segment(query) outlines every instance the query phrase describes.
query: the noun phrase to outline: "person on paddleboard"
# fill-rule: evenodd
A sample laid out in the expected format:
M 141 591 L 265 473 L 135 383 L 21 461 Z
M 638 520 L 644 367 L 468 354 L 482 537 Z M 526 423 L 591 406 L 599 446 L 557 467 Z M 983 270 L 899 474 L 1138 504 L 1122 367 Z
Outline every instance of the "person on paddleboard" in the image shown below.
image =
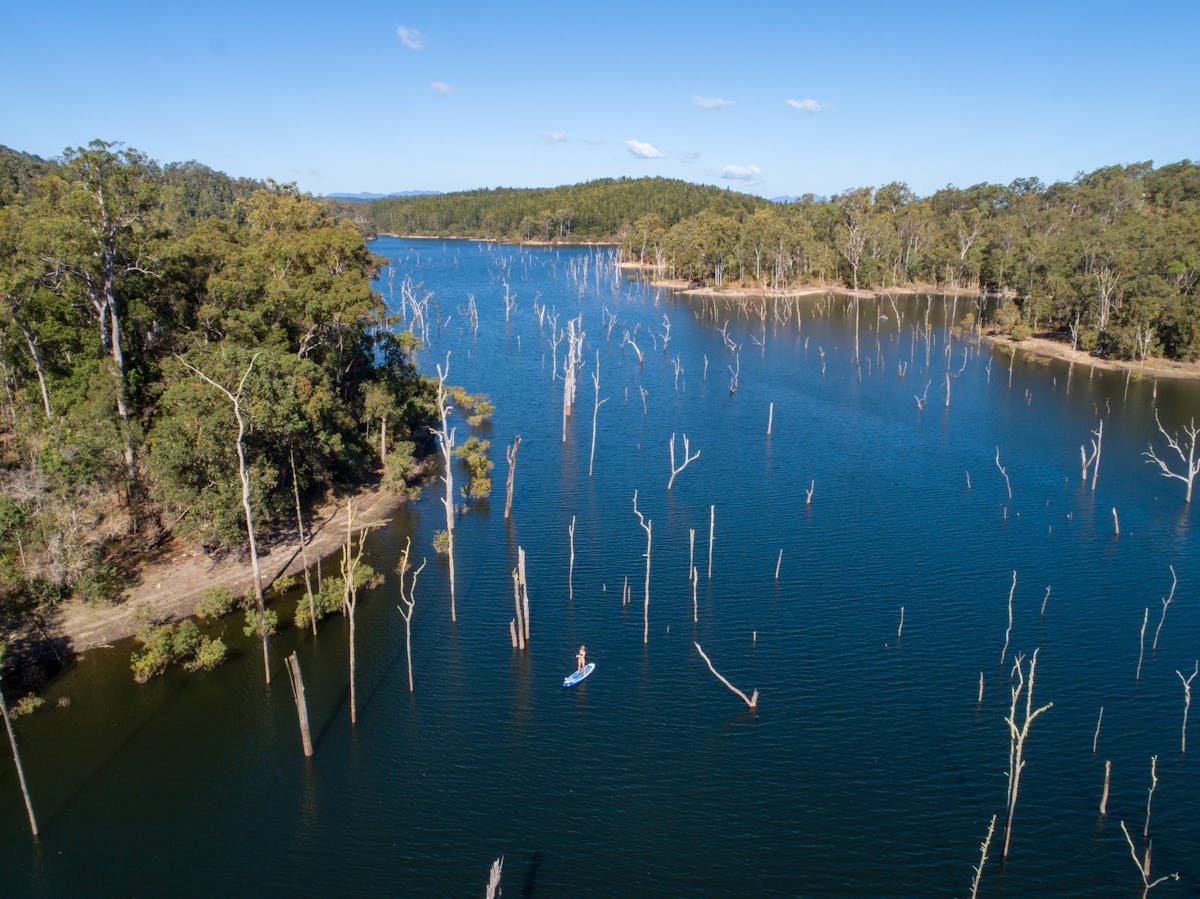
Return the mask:
M 577 672 L 582 672 L 586 666 L 586 646 L 581 645 L 577 654 Z

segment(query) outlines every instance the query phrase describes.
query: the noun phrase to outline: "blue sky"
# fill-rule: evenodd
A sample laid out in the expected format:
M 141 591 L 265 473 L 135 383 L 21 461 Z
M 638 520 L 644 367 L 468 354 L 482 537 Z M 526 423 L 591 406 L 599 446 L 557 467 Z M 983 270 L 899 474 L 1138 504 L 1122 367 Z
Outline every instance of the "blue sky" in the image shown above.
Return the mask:
M 68 3 L 17 4 L 4 15 L 0 76 L 0 143 L 49 158 L 96 138 L 125 142 L 163 163 L 193 159 L 234 175 L 290 181 L 313 193 L 553 186 L 604 177 L 662 175 L 769 196 L 836 193 L 850 188 L 902 180 L 922 196 L 944 186 L 1038 177 L 1049 183 L 1109 164 L 1153 160 L 1157 165 L 1200 156 L 1200 2 L 1019 2 L 1000 4 L 956 2 L 609 2 L 427 3 L 329 2 Z

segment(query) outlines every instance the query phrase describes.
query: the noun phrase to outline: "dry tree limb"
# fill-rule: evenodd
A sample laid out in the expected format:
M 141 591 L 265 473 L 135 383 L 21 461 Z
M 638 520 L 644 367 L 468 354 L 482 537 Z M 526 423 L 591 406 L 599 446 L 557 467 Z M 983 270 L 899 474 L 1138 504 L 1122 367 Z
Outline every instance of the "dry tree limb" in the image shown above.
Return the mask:
M 710 660 L 697 642 L 693 643 L 700 655 L 706 663 L 712 673 L 729 689 L 741 698 L 751 710 L 755 710 L 757 705 L 758 691 L 754 690 L 753 694 L 749 697 L 731 683 L 717 671 Z
M 1152 646 L 1152 652 L 1156 651 L 1159 635 L 1164 622 L 1167 609 L 1173 600 L 1174 595 L 1177 584 L 1177 578 L 1172 564 L 1169 566 L 1173 580 L 1172 588 L 1168 597 L 1161 600 L 1163 608 L 1159 623 L 1156 629 Z
M 767 435 L 769 438 L 772 434 L 773 418 L 773 412 L 774 404 L 772 400 L 769 405 L 769 410 L 767 430 Z
M 573 599 L 573 572 L 575 557 L 574 537 L 575 533 L 576 516 L 573 515 L 568 529 L 569 537 L 569 574 L 568 579 L 569 599 Z
M 981 670 L 979 677 L 977 700 L 977 706 L 982 703 L 984 692 L 984 675 Z
M 401 602 L 397 607 L 405 623 L 405 634 L 407 669 L 410 693 L 414 692 L 414 685 L 412 665 L 411 636 L 411 622 L 415 606 L 415 586 L 417 577 L 426 565 L 425 559 L 413 573 L 411 582 L 406 591 L 405 578 L 410 565 L 411 538 L 406 538 L 406 545 L 396 569 L 400 578 L 399 595 Z
M 506 521 L 510 518 L 512 505 L 515 465 L 517 454 L 521 440 L 521 435 L 516 433 L 512 445 L 506 448 L 506 458 L 509 465 L 506 486 L 505 517 Z
M 597 426 L 598 410 L 603 403 L 609 401 L 606 396 L 603 400 L 599 396 L 599 353 L 597 350 L 596 357 L 596 363 L 592 375 L 595 392 L 593 414 L 591 448 L 589 458 L 589 467 L 588 476 L 590 480 L 593 473 L 594 456 L 597 432 Z
M 1146 627 L 1148 619 L 1148 607 L 1144 609 L 1144 615 L 1143 622 L 1140 633 L 1140 647 L 1138 664 L 1135 676 L 1135 680 L 1140 680 L 1140 673 L 1142 666 L 1144 655 L 1144 640 Z
M 899 623 L 897 634 L 897 642 L 901 641 L 903 627 L 904 623 L 905 607 L 901 606 L 900 608 Z
M 1157 777 L 1156 772 L 1157 754 L 1151 756 L 1151 785 L 1148 790 L 1145 819 L 1143 833 L 1143 839 L 1148 838 L 1149 826 L 1152 798 L 1157 786 Z
M 1005 467 L 1001 464 L 999 450 L 997 445 L 995 453 L 995 464 L 1005 479 L 1008 497 L 1011 502 L 1012 496 L 1011 483 Z
M 693 603 L 693 619 L 694 623 L 698 623 L 698 599 L 697 595 L 698 587 L 698 570 L 693 566 L 691 572 L 692 593 Z
M 1096 752 L 1104 709 L 1103 705 L 1101 706 L 1098 717 L 1094 734 L 1093 743 L 1093 755 Z
M 1111 767 L 1111 761 L 1106 759 L 1105 766 L 1105 775 L 1101 798 L 1099 806 L 1099 813 L 1102 818 L 1106 816 L 1107 801 L 1110 789 Z
M 778 554 L 776 567 L 775 568 L 774 580 L 777 581 L 779 580 L 780 570 L 782 561 L 783 549 L 781 546 Z
M 500 890 L 503 864 L 503 856 L 493 861 L 490 870 L 486 893 L 486 899 L 499 899 L 501 894 Z
M 645 519 L 637 507 L 637 492 L 635 488 L 633 499 L 634 514 L 638 517 L 639 524 L 646 534 L 647 542 L 647 547 L 644 555 L 646 560 L 646 567 L 644 591 L 644 630 L 643 639 L 644 645 L 648 643 L 648 613 L 650 598 L 651 544 L 652 546 L 652 521 Z
M 806 506 L 811 505 L 813 494 L 815 490 L 815 479 L 811 479 L 810 486 L 805 492 L 806 496 Z
M 970 895 L 972 899 L 976 899 L 979 884 L 981 879 L 984 866 L 986 862 L 991 839 L 993 837 L 997 816 L 994 814 L 991 819 L 985 839 L 981 844 L 981 854 L 978 866 L 973 867 L 974 875 L 972 882 Z
M 1167 880 L 1179 880 L 1178 872 L 1158 878 L 1152 882 L 1150 879 L 1149 848 L 1148 846 L 1145 861 L 1139 859 L 1131 838 L 1122 819 L 1120 826 L 1125 836 L 1130 852 L 1144 884 L 1143 897 L 1152 888 Z
M 1114 528 L 1114 536 L 1119 536 L 1120 532 L 1118 514 L 1115 505 L 1112 509 L 1112 513 Z
M 1051 592 L 1051 588 L 1048 584 L 1046 591 L 1041 607 L 1040 613 L 1040 617 L 1044 616 L 1046 605 Z
M 678 474 L 684 470 L 691 462 L 696 460 L 700 455 L 700 450 L 693 455 L 689 455 L 689 440 L 686 434 L 683 435 L 683 449 L 684 459 L 677 469 L 675 463 L 675 435 L 673 432 L 669 442 L 671 475 L 668 482 L 667 490 L 670 491 L 674 481 Z
M 1022 670 L 1023 656 L 1017 655 L 1013 669 L 1017 677 L 1017 683 L 1011 690 L 1012 699 L 1009 716 L 1005 719 L 1010 731 L 1010 744 L 1008 778 L 1007 819 L 1002 859 L 1008 858 L 1013 820 L 1018 796 L 1020 776 L 1026 764 L 1023 754 L 1025 744 L 1032 722 L 1043 713 L 1053 707 L 1052 702 L 1033 710 L 1032 702 L 1036 665 L 1039 650 L 1035 650 L 1030 661 L 1027 681 Z M 1025 704 L 1023 721 L 1019 727 L 1016 721 L 1017 705 L 1024 692 Z
M 712 571 L 713 549 L 715 530 L 715 504 L 710 506 L 710 525 L 709 544 L 708 561 L 707 577 L 710 581 L 712 577 Z
M 1013 597 L 1017 578 L 1015 569 L 1012 573 L 1012 583 L 1008 600 L 1008 625 L 1006 631 L 1004 646 L 1003 645 L 1000 663 L 1002 668 L 1009 644 L 1013 618 Z
M 1193 674 L 1185 679 L 1180 671 L 1177 668 L 1176 672 L 1184 686 L 1185 694 L 1185 704 L 1181 734 L 1181 754 L 1185 754 L 1186 750 L 1186 736 L 1188 713 L 1190 708 L 1191 688 L 1192 681 L 1200 671 L 1200 661 L 1197 661 L 1194 667 Z
M 1162 476 L 1182 480 L 1186 486 L 1185 502 L 1190 504 L 1194 479 L 1200 471 L 1200 461 L 1197 457 L 1197 442 L 1200 435 L 1200 429 L 1195 425 L 1194 418 L 1183 429 L 1186 436 L 1186 454 L 1178 436 L 1169 435 L 1159 420 L 1157 407 L 1155 409 L 1155 420 L 1159 431 L 1167 441 L 1168 446 L 1184 464 L 1184 473 L 1178 473 L 1172 470 L 1165 461 L 1159 458 L 1152 444 L 1148 444 L 1149 449 L 1141 454 L 1149 461 L 1158 465 Z

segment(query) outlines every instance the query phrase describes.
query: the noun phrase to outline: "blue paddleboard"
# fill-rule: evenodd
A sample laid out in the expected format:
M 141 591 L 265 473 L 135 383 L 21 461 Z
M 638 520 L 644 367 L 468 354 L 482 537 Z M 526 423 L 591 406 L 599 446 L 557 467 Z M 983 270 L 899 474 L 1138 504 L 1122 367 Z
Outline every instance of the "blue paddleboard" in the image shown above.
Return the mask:
M 579 683 L 591 674 L 595 668 L 595 663 L 588 662 L 582 671 L 576 671 L 564 679 L 563 686 L 568 687 L 573 686 Z

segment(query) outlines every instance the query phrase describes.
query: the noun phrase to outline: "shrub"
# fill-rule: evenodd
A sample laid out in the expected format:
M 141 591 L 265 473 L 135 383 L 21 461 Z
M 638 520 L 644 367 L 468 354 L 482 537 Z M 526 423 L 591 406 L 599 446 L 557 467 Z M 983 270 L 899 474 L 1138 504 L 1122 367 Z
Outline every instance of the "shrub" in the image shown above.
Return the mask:
M 148 626 L 140 631 L 136 637 L 143 649 L 134 651 L 131 656 L 131 668 L 138 683 L 145 683 L 151 678 L 163 673 L 173 664 L 178 664 L 190 670 L 198 668 L 208 670 L 224 661 L 225 649 L 222 641 L 204 636 L 194 621 L 186 620 L 180 622 Z
M 245 614 L 245 625 L 243 631 L 246 637 L 253 637 L 261 634 L 264 623 L 267 635 L 273 635 L 276 631 L 278 623 L 278 615 L 274 610 L 266 609 L 261 619 L 257 608 L 248 608 Z
M 225 661 L 227 654 L 227 646 L 221 639 L 206 636 L 201 638 L 200 644 L 197 648 L 192 659 L 184 663 L 184 667 L 190 670 L 200 670 L 209 671 L 218 667 Z
M 207 619 L 214 619 L 222 617 L 230 613 L 235 607 L 238 601 L 236 595 L 226 587 L 216 586 L 205 589 L 194 609 L 196 616 Z
M 14 718 L 30 714 L 45 704 L 45 699 L 34 694 L 30 694 L 23 697 L 14 704 L 11 708 L 11 713 Z

